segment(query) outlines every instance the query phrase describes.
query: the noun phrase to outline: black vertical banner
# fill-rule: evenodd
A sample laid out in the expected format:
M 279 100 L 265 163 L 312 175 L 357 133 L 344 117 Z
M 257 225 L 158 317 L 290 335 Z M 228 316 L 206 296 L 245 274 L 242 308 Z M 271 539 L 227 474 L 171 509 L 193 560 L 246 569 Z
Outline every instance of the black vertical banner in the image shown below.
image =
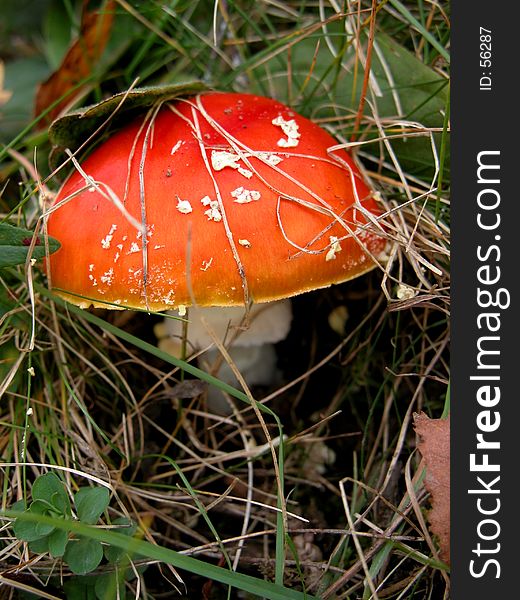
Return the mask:
M 520 10 L 517 2 L 459 1 L 451 3 L 452 21 L 452 88 L 451 103 L 453 244 L 452 249 L 452 445 L 451 450 L 452 516 L 452 598 L 458 600 L 520 597 L 518 589 L 518 529 L 520 473 L 520 353 L 516 348 L 520 334 L 518 293 L 515 284 L 518 270 L 520 231 L 520 124 L 519 72 Z

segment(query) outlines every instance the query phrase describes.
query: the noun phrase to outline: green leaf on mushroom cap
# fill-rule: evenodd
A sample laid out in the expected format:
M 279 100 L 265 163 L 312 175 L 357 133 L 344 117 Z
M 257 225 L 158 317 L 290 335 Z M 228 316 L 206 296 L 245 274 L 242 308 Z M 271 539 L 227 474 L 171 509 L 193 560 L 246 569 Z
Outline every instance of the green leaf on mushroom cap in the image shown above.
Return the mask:
M 172 100 L 181 96 L 193 95 L 210 88 L 199 80 L 189 82 L 137 88 L 116 94 L 97 103 L 89 106 L 74 110 L 54 121 L 49 128 L 49 137 L 53 145 L 61 149 L 67 148 L 74 152 L 106 121 L 110 118 L 110 128 L 116 127 L 123 117 L 126 124 L 132 113 L 141 112 L 159 102 Z M 53 161 L 57 158 L 53 156 Z
M 0 268 L 13 266 L 25 263 L 27 258 L 28 252 L 32 245 L 34 232 L 5 223 L 0 223 Z M 43 236 L 38 236 L 32 249 L 30 257 L 38 260 L 43 258 L 46 253 L 46 240 L 49 253 L 55 252 L 60 246 L 59 242 L 55 238 L 48 237 L 44 240 Z

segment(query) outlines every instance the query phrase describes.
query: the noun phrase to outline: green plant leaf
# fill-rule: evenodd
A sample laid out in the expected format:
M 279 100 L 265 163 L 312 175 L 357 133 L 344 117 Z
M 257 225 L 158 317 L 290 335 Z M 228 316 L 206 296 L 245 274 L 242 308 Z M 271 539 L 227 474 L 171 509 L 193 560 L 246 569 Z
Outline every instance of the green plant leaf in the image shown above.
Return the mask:
M 28 545 L 30 551 L 36 554 L 46 554 L 49 550 L 49 538 L 50 537 L 46 536 L 39 539 L 29 542 Z
M 64 484 L 54 472 L 50 472 L 37 477 L 33 484 L 32 491 L 33 505 L 35 500 L 41 500 L 49 504 L 51 508 L 62 514 L 70 514 L 70 502 Z M 61 506 L 64 510 L 60 509 Z
M 59 492 L 57 491 L 52 494 L 51 503 L 54 509 L 60 514 L 67 516 L 71 516 L 71 510 L 70 501 L 68 496 L 66 492 L 63 491 Z
M 34 523 L 32 524 L 17 518 L 13 525 L 13 532 L 18 539 L 22 541 L 30 542 L 44 538 L 55 529 L 52 525 L 44 523 Z M 27 512 L 31 512 L 34 514 L 46 514 L 29 509 Z
M 102 545 L 99 541 L 89 538 L 80 537 L 76 539 L 70 540 L 67 546 L 63 557 L 72 572 L 78 575 L 83 575 L 92 572 L 100 563 L 103 557 L 103 550 Z
M 123 549 L 109 545 L 104 547 L 104 554 L 106 559 L 113 564 L 121 561 L 126 554 L 126 553 Z M 113 520 L 111 525 L 121 525 L 121 527 L 116 530 L 119 533 L 126 535 L 130 537 L 134 535 L 137 529 L 137 527 L 124 517 Z
M 31 503 L 29 509 L 33 512 L 40 514 L 56 513 L 57 512 L 53 504 L 43 499 L 38 498 Z
M 67 600 L 96 600 L 95 586 L 97 577 L 91 576 L 75 576 L 67 579 L 64 583 L 64 589 Z
M 70 18 L 63 6 L 62 2 L 58 0 L 53 0 L 49 6 L 43 22 L 43 28 L 45 39 L 44 49 L 49 62 L 53 69 L 58 68 L 71 42 L 71 27 Z
M 8 340 L 1 344 L 0 345 L 0 381 L 6 381 L 7 377 L 12 375 L 12 369 L 15 368 L 16 363 L 20 355 L 20 350 L 18 349 L 14 340 Z M 18 368 L 7 389 L 8 392 L 12 394 L 16 393 L 23 385 L 24 382 L 22 370 Z M 2 308 L 0 304 L 0 319 L 2 316 Z
M 17 538 L 26 542 L 32 542 L 45 537 L 54 530 L 54 526 L 48 523 L 34 523 L 31 527 L 27 527 L 27 522 L 25 522 L 20 519 L 16 519 L 13 528 L 14 533 Z M 32 502 L 31 506 L 24 512 L 28 512 L 39 515 L 46 515 L 50 513 L 48 506 L 49 506 L 45 501 L 37 500 L 36 502 Z
M 49 525 L 43 524 L 39 524 L 35 527 L 34 534 L 36 536 L 37 536 L 35 539 L 46 537 L 54 531 L 55 529 L 54 527 Z
M 108 506 L 109 502 L 109 492 L 107 488 L 101 487 L 83 487 L 74 495 L 74 502 L 78 518 L 81 521 L 88 524 L 95 524 Z
M 30 508 L 29 506 L 28 512 L 35 514 L 55 516 L 55 512 L 49 509 L 49 504 L 41 500 L 37 500 L 32 502 Z M 34 530 L 34 535 L 33 539 L 38 539 L 46 536 L 50 534 L 55 529 L 53 525 L 42 523 L 38 523 Z
M 19 134 L 31 119 L 35 91 L 39 83 L 47 77 L 50 71 L 49 65 L 43 57 L 38 56 L 20 57 L 11 61 L 6 61 L 4 88 L 13 92 L 9 101 L 2 108 L 2 125 L 0 129 L 0 140 L 6 144 L 11 138 Z M 7 3 L 3 2 L 2 7 L 2 21 L 4 21 L 4 8 Z
M 16 538 L 22 541 L 30 542 L 36 540 L 40 539 L 42 537 L 37 531 L 37 524 L 28 521 L 24 521 L 20 519 L 16 519 L 13 524 L 13 531 Z
M 29 230 L 13 226 L 7 223 L 0 223 L 0 268 L 12 266 L 25 263 L 33 237 L 33 232 Z M 45 257 L 46 249 L 45 241 L 42 236 L 37 236 L 35 244 L 30 257 L 39 260 Z M 59 242 L 53 238 L 48 237 L 48 246 L 50 254 L 54 252 L 60 247 Z
M 96 578 L 95 591 L 97 600 L 116 600 L 119 598 L 125 598 L 125 580 L 134 574 L 131 569 L 124 570 L 120 569 L 117 569 L 113 572 L 104 574 Z
M 0 318 L 4 318 L 3 322 L 10 325 L 15 328 L 27 331 L 30 329 L 30 316 L 16 309 L 20 307 L 23 301 L 18 297 L 14 295 L 9 286 L 9 277 L 6 277 L 7 288 L 3 287 L 0 288 Z M 0 345 L 0 351 L 10 349 L 14 347 L 17 355 L 19 353 L 14 343 L 5 342 Z M 1 359 L 0 357 L 0 365 L 2 365 Z M 4 353 L 8 356 L 10 353 Z M 2 359 L 5 354 L 2 353 Z
M 48 543 L 48 550 L 52 557 L 55 558 L 62 557 L 65 552 L 68 540 L 68 533 L 64 530 L 56 529 L 47 537 Z
M 27 509 L 27 505 L 24 499 L 21 499 L 14 503 L 11 508 L 11 511 L 16 512 L 23 512 Z

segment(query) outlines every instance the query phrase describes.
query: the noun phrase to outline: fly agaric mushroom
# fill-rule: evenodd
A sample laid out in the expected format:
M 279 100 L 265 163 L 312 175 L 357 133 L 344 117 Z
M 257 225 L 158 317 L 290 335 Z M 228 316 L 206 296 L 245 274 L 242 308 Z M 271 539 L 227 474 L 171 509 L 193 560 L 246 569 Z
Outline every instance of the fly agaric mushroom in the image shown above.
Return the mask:
M 373 229 L 378 206 L 350 156 L 343 149 L 329 151 L 337 142 L 320 127 L 275 100 L 251 95 L 224 93 L 207 93 L 170 103 L 129 124 L 103 142 L 65 182 L 48 217 L 48 233 L 60 239 L 61 249 L 50 257 L 49 273 L 55 292 L 81 307 L 136 308 L 159 311 L 175 307 L 182 317 L 186 307 L 243 307 L 271 302 L 261 316 L 251 313 L 250 328 L 239 340 L 232 357 L 248 383 L 269 384 L 276 360 L 273 344 L 286 336 L 291 318 L 290 304 L 276 305 L 275 301 L 351 279 L 373 268 L 373 258 L 382 251 L 386 242 Z M 177 325 L 167 319 L 159 335 L 165 348 L 179 333 Z M 192 344 L 200 349 L 211 342 L 207 333 L 188 332 Z M 235 328 L 241 316 L 226 315 L 225 329 Z M 219 376 L 231 382 L 234 375 L 220 371 Z
M 376 202 L 350 156 L 342 149 L 329 151 L 337 142 L 323 129 L 274 99 L 242 94 L 210 92 L 169 103 L 128 124 L 97 147 L 64 183 L 47 218 L 48 233 L 61 241 L 61 248 L 49 258 L 48 272 L 55 292 L 81 307 L 138 308 L 157 311 L 188 306 L 230 306 L 273 301 L 345 281 L 370 270 L 386 242 L 374 230 Z

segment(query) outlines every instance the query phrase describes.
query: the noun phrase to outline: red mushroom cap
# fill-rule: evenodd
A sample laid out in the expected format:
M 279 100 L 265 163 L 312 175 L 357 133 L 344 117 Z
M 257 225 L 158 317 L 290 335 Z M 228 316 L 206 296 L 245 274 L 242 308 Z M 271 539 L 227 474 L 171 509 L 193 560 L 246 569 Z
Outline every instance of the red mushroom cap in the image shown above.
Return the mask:
M 184 305 L 218 306 L 244 304 L 245 298 L 264 303 L 345 281 L 374 268 L 372 257 L 381 252 L 386 241 L 374 232 L 376 227 L 367 228 L 367 214 L 378 212 L 375 200 L 350 156 L 343 150 L 328 152 L 337 143 L 325 130 L 275 100 L 251 95 L 213 92 L 165 104 L 153 114 L 130 123 L 101 144 L 81 165 L 82 172 L 75 170 L 62 187 L 48 217 L 48 233 L 61 241 L 61 248 L 50 257 L 49 272 L 54 290 L 77 305 L 163 310 Z

